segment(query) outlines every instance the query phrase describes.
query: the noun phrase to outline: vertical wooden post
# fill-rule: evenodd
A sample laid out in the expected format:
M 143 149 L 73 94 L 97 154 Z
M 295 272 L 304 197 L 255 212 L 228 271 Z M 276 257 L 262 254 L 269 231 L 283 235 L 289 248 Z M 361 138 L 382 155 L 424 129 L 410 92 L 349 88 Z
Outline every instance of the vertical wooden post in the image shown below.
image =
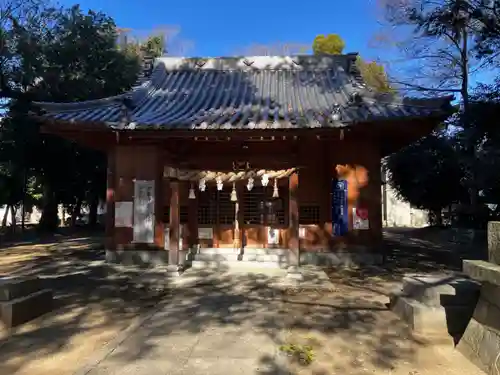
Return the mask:
M 170 180 L 170 213 L 169 236 L 169 266 L 174 273 L 178 269 L 179 261 L 179 249 L 180 213 L 179 190 L 179 181 L 175 180 Z
M 243 182 L 241 182 L 236 184 L 237 195 L 238 197 L 238 203 L 237 201 L 238 209 L 236 213 L 235 211 L 236 216 L 236 220 L 238 224 L 238 244 L 239 252 L 242 254 L 244 250 L 245 241 L 244 236 L 245 236 L 244 229 L 245 231 L 244 216 L 244 202 L 245 190 L 246 188 Z
M 299 200 L 298 195 L 299 179 L 298 170 L 289 177 L 289 228 L 290 237 L 289 235 L 289 248 L 293 255 L 290 258 L 290 266 L 300 266 L 300 250 L 299 227 Z
M 106 250 L 116 250 L 115 231 L 114 232 L 115 225 L 114 221 L 115 211 L 115 198 L 116 176 L 116 162 L 115 149 L 113 148 L 108 152 L 107 161 L 107 179 L 106 202 L 106 209 L 105 232 L 105 244 Z
M 163 249 L 165 241 L 164 234 L 163 211 L 164 204 L 163 187 L 163 157 L 162 153 L 158 149 L 158 154 L 156 158 L 157 162 L 155 174 L 155 230 L 154 239 L 156 247 Z

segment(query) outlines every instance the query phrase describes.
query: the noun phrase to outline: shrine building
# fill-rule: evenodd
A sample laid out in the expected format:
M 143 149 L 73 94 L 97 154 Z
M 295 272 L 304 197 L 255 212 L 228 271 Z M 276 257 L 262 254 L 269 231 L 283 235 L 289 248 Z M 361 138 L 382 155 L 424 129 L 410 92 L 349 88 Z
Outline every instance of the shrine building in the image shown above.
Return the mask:
M 377 94 L 365 85 L 356 65 L 357 53 L 333 56 L 194 58 L 163 57 L 144 62 L 144 71 L 137 85 L 123 95 L 75 103 L 35 103 L 41 110 L 42 130 L 108 153 L 106 241 L 106 256 L 109 261 L 167 264 L 174 270 L 183 262 L 188 251 L 197 259 L 209 259 L 210 254 L 233 254 L 235 261 L 259 261 L 279 258 L 281 267 L 306 263 L 375 263 L 382 259 L 381 178 L 381 158 L 427 135 L 451 113 L 451 97 L 428 99 L 410 99 L 391 94 Z

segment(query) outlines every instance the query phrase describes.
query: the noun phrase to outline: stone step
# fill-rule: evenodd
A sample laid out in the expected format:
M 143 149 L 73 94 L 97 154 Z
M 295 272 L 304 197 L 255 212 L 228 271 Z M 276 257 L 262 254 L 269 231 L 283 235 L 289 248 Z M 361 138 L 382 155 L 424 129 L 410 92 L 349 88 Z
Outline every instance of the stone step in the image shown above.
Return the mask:
M 460 278 L 453 276 L 408 276 L 403 278 L 403 289 L 392 292 L 393 296 L 405 297 L 416 301 L 425 305 L 433 307 L 448 306 L 475 306 L 479 295 L 480 284 L 472 280 L 464 278 Z
M 0 280 L 0 302 L 9 301 L 22 297 L 26 296 L 39 291 L 43 289 L 42 284 L 40 279 L 36 277 L 2 277 Z
M 192 268 L 197 269 L 201 269 L 205 268 L 214 269 L 251 268 L 268 268 L 283 269 L 288 268 L 288 264 L 282 264 L 278 262 L 269 262 L 247 261 L 211 261 L 193 260 L 191 266 Z
M 194 260 L 199 261 L 219 261 L 217 262 L 226 261 L 232 262 L 239 261 L 248 261 L 263 262 L 267 262 L 288 263 L 288 259 L 285 255 L 271 254 L 232 254 L 214 254 L 200 253 L 194 255 Z
M 52 310 L 53 306 L 53 295 L 51 289 L 43 289 L 29 295 L 7 301 L 0 302 L 0 318 L 3 324 L 7 328 L 11 328 L 20 325 L 36 318 Z
M 276 255 L 285 256 L 289 254 L 290 250 L 281 248 L 244 248 L 243 253 L 247 255 Z M 240 254 L 241 249 L 237 248 L 202 248 L 197 252 L 200 254 L 223 254 L 225 255 Z

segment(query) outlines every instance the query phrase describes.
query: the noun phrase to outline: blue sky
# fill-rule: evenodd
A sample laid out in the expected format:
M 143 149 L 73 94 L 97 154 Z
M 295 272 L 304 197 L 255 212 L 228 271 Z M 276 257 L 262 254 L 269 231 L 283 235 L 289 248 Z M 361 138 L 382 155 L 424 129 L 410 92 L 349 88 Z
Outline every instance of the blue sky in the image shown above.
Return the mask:
M 81 0 L 79 5 L 84 9 L 100 10 L 113 17 L 118 26 L 132 29 L 136 34 L 145 35 L 155 29 L 167 26 L 179 27 L 179 34 L 172 40 L 170 52 L 176 55 L 187 56 L 224 56 L 247 53 L 248 48 L 253 45 L 272 45 L 278 43 L 295 43 L 311 47 L 315 35 L 322 34 L 336 33 L 342 36 L 346 43 L 345 52 L 358 52 L 365 59 L 385 62 L 396 61 L 401 56 L 394 50 L 373 46 L 373 38 L 382 28 L 380 22 L 382 11 L 377 5 L 378 0 L 319 0 L 298 2 L 293 0 L 253 0 L 239 1 L 221 0 L 211 1 L 189 0 L 172 1 L 160 0 Z M 496 73 L 483 72 L 471 77 L 471 85 L 492 80 Z M 62 5 L 69 6 L 74 4 L 76 0 L 59 0 Z M 388 70 L 394 74 L 393 69 Z
M 369 41 L 378 28 L 375 5 L 369 0 L 352 0 L 344 1 L 322 0 L 308 1 L 262 0 L 232 1 L 226 0 L 210 1 L 188 0 L 179 1 L 153 0 L 134 1 L 130 0 L 87 0 L 79 2 L 83 9 L 90 8 L 103 11 L 113 17 L 119 26 L 141 31 L 146 31 L 164 25 L 175 25 L 180 27 L 179 41 L 188 41 L 194 44 L 187 55 L 206 56 L 215 56 L 232 55 L 236 51 L 254 44 L 264 45 L 279 42 L 283 43 L 292 42 L 310 45 L 317 34 L 338 33 L 346 40 L 346 52 L 357 51 L 367 58 L 374 58 L 384 51 L 368 48 Z M 72 5 L 75 1 L 63 0 L 62 5 Z

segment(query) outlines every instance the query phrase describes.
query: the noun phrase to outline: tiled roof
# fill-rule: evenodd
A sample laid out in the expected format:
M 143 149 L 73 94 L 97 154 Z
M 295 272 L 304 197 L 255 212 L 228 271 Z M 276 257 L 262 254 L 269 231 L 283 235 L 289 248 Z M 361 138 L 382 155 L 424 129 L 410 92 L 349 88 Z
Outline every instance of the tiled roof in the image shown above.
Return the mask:
M 354 123 L 394 118 L 423 117 L 447 114 L 450 97 L 425 100 L 400 99 L 389 95 L 375 95 L 364 85 L 354 64 L 356 54 L 335 56 L 261 57 L 192 59 L 165 57 L 156 59 L 149 77 L 142 77 L 140 83 L 127 94 L 114 97 L 76 103 L 35 103 L 45 111 L 45 116 L 62 121 L 105 123 L 113 128 L 225 129 L 331 127 L 345 126 Z

